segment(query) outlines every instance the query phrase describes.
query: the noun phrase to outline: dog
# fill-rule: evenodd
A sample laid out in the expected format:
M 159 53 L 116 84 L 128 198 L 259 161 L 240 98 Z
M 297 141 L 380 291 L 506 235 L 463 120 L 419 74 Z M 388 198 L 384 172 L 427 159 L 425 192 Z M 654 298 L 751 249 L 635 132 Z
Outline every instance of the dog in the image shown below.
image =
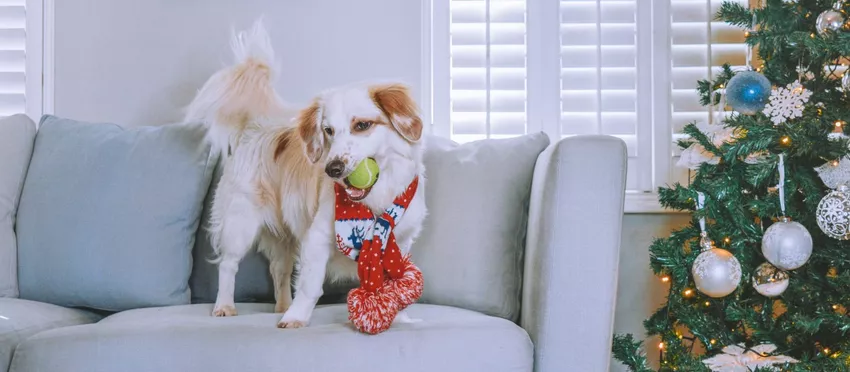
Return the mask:
M 208 230 L 214 251 L 219 274 L 218 293 L 212 316 L 237 316 L 234 300 L 235 277 L 241 260 L 254 244 L 268 258 L 275 289 L 275 311 L 283 313 L 277 325 L 281 328 L 300 328 L 308 325 L 326 280 L 357 280 L 357 263 L 337 250 L 335 235 L 335 185 L 341 185 L 352 201 L 362 203 L 378 216 L 418 177 L 419 186 L 403 218 L 393 230 L 399 247 L 405 256 L 418 235 L 427 212 L 424 199 L 425 171 L 422 161 L 423 146 L 421 142 L 423 126 L 418 107 L 407 86 L 399 83 L 353 83 L 320 92 L 306 107 L 299 109 L 281 99 L 273 86 L 278 70 L 268 34 L 261 19 L 251 29 L 233 34 L 231 42 L 235 63 L 214 73 L 196 94 L 186 111 L 185 122 L 202 122 L 208 127 L 207 138 L 213 150 L 221 154 L 223 169 L 221 181 L 215 190 Z M 372 157 L 381 168 L 377 182 L 365 191 L 350 187 L 345 180 L 361 160 Z M 402 311 L 395 319 L 401 322 L 415 322 Z M 297 273 L 292 284 L 294 269 Z

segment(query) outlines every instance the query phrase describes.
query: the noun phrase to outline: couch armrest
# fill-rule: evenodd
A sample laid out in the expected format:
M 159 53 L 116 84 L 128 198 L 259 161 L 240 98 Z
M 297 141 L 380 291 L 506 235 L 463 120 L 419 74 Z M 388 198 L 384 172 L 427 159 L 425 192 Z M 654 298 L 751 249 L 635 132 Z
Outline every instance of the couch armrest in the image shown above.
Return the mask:
M 614 137 L 594 135 L 570 137 L 555 143 L 540 154 L 535 168 L 530 202 L 522 298 L 521 325 L 529 334 L 534 344 L 535 371 L 608 371 L 610 360 L 625 190 L 626 164 L 626 148 L 623 141 Z

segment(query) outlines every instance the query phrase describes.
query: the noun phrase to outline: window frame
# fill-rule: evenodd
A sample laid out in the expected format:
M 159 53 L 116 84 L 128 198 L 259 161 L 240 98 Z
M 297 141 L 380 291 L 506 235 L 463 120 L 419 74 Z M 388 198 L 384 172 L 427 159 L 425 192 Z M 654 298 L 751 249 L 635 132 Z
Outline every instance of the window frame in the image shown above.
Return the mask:
M 25 114 L 38 124 L 41 116 L 53 112 L 53 40 L 54 0 L 26 0 L 24 4 L 26 9 L 25 30 L 26 34 L 25 41 L 25 74 L 26 78 L 25 89 Z

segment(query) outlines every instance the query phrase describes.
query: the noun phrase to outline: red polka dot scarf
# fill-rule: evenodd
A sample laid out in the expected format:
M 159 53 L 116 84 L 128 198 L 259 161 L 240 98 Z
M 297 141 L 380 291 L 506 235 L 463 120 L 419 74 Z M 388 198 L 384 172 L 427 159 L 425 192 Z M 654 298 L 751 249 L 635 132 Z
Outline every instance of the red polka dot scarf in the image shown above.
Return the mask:
M 417 190 L 418 184 L 417 176 L 402 194 L 396 197 L 393 203 L 381 216 L 376 218 L 370 209 L 361 203 L 350 200 L 343 186 L 336 184 L 335 219 L 336 245 L 340 252 L 358 262 L 358 276 L 360 280 L 361 288 L 371 292 L 377 292 L 384 284 L 385 278 L 392 279 L 401 279 L 409 262 L 409 258 L 403 256 L 394 236 L 393 229 L 403 216 Z

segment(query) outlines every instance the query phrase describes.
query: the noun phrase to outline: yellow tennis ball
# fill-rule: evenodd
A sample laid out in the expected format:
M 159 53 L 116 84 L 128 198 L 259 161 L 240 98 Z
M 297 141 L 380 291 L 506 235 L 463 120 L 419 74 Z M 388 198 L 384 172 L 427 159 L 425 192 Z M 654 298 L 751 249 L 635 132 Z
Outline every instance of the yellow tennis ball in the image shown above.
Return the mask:
M 353 187 L 360 189 L 365 189 L 372 186 L 377 180 L 379 172 L 379 168 L 377 162 L 371 158 L 366 158 L 360 162 L 351 174 L 347 178 L 348 183 Z

